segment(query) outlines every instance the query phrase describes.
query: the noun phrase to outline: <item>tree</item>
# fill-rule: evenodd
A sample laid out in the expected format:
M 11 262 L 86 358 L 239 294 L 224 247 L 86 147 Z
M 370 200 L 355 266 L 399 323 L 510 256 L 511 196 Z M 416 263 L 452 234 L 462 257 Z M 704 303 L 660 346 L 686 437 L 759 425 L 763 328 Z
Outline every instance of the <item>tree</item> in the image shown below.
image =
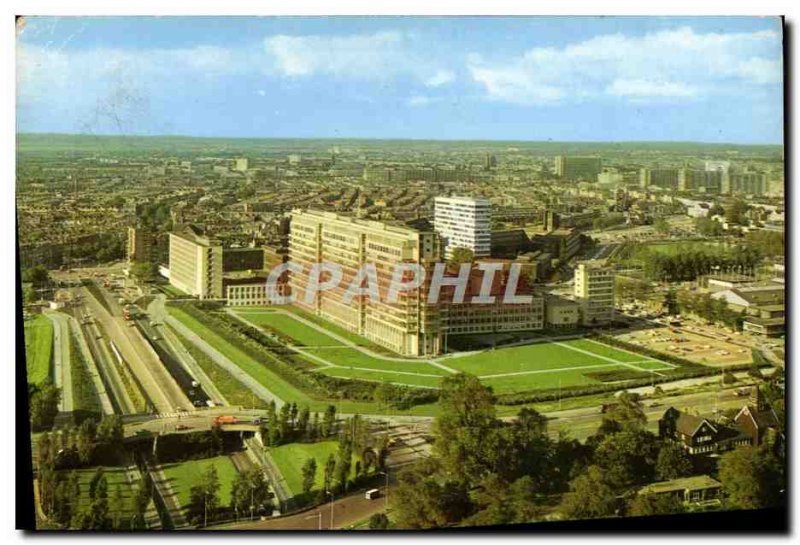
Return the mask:
M 333 453 L 331 453 L 328 458 L 324 470 L 324 485 L 326 491 L 331 491 L 334 472 L 336 465 L 336 460 Z
M 663 304 L 663 308 L 668 314 L 672 315 L 676 315 L 680 313 L 680 308 L 678 304 L 677 296 L 675 290 L 670 288 L 667 292 L 664 299 Z
M 428 458 L 402 468 L 398 475 L 398 483 L 393 498 L 393 504 L 397 525 L 402 528 L 421 529 L 441 527 L 453 524 L 460 521 L 470 513 L 472 506 L 466 485 L 462 482 L 453 481 L 436 475 L 440 469 L 437 460 Z
M 474 253 L 471 249 L 464 247 L 456 247 L 452 249 L 451 257 L 448 262 L 451 266 L 460 266 L 461 264 L 472 263 L 474 259 Z
M 30 283 L 32 284 L 34 289 L 38 290 L 48 286 L 50 282 L 50 278 L 49 273 L 46 267 L 42 265 L 37 265 L 27 269 L 23 272 L 22 277 L 23 282 Z
M 685 450 L 680 444 L 674 441 L 665 441 L 659 451 L 656 463 L 656 477 L 660 480 L 671 480 L 691 475 L 693 468 L 692 462 Z
M 385 513 L 374 513 L 369 519 L 369 528 L 373 530 L 379 529 L 380 530 L 387 529 L 389 525 L 389 519 Z
M 151 282 L 157 278 L 158 272 L 158 264 L 151 262 L 137 262 L 132 263 L 130 270 L 130 274 L 137 279 L 140 283 Z
M 559 509 L 566 519 L 582 519 L 608 517 L 614 515 L 616 508 L 616 494 L 613 488 L 606 482 L 602 469 L 594 465 L 589 467 L 570 483 L 570 492 L 564 495 Z
M 334 405 L 329 405 L 324 413 L 321 432 L 323 437 L 328 437 L 333 433 L 336 419 L 336 409 Z
M 660 234 L 669 234 L 671 228 L 669 222 L 665 218 L 661 217 L 654 222 L 653 226 L 655 231 Z
M 216 467 L 212 464 L 204 474 L 200 478 L 200 483 L 190 488 L 190 499 L 188 507 L 188 518 L 191 523 L 198 526 L 205 526 L 209 520 L 213 520 L 219 507 L 219 493 L 220 485 Z
M 316 460 L 313 458 L 308 458 L 301 470 L 302 476 L 302 483 L 303 493 L 308 494 L 312 489 L 315 481 L 317 468 Z
M 685 510 L 683 504 L 674 496 L 668 495 L 638 494 L 633 498 L 628 507 L 628 516 L 650 516 L 683 513 Z
M 725 218 L 728 223 L 739 225 L 745 223 L 745 214 L 749 207 L 745 202 L 739 199 L 735 199 L 731 205 L 725 210 Z
M 647 418 L 641 402 L 641 395 L 624 391 L 617 396 L 617 401 L 607 415 L 607 418 L 618 423 L 622 429 L 638 430 L 643 429 L 647 422 Z
M 487 473 L 492 472 L 496 452 L 492 451 L 489 439 L 497 427 L 493 396 L 490 388 L 486 387 L 474 376 L 462 373 L 445 377 L 441 383 L 439 402 L 440 412 L 434 423 L 435 441 L 434 450 L 441 460 L 444 471 L 454 478 L 466 479 L 470 482 L 477 482 Z
M 761 449 L 751 446 L 744 446 L 723 454 L 719 462 L 719 477 L 729 505 L 734 508 L 743 509 L 755 509 L 772 506 L 779 503 L 784 485 L 781 465 L 775 456 L 766 449 Z
M 621 489 L 632 485 L 651 481 L 654 475 L 655 465 L 658 452 L 657 438 L 648 431 L 627 429 L 608 436 L 598 445 L 594 456 L 595 464 L 604 471 L 605 482 L 614 488 Z
M 42 431 L 52 428 L 55 418 L 59 411 L 59 405 L 61 397 L 61 390 L 51 383 L 46 383 L 41 386 L 30 385 L 29 390 L 29 413 L 31 424 L 33 431 Z

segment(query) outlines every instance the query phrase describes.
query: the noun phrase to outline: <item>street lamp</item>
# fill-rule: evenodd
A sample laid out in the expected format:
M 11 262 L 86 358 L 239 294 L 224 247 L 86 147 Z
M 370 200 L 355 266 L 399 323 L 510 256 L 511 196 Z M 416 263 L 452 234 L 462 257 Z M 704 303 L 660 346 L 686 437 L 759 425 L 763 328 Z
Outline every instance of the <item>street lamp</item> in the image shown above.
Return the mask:
M 385 488 L 384 505 L 384 509 L 388 515 L 388 509 L 389 487 L 389 477 L 388 466 L 385 471 L 380 471 L 379 473 L 385 475 Z
M 326 489 L 326 494 L 330 495 L 331 497 L 330 508 L 330 523 L 329 530 L 333 530 L 334 516 L 334 495 L 332 491 Z
M 318 530 L 322 530 L 322 512 L 318 511 L 316 515 L 313 515 L 305 517 L 306 520 L 314 518 L 318 518 Z

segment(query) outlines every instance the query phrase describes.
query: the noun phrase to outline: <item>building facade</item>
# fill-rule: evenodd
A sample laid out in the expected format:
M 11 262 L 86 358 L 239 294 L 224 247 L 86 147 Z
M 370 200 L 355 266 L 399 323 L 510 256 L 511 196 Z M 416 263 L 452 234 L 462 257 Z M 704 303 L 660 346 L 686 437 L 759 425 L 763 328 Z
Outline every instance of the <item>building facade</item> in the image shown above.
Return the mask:
M 440 255 L 439 238 L 435 232 L 418 230 L 405 226 L 396 226 L 374 221 L 361 220 L 332 213 L 308 210 L 293 212 L 289 242 L 289 260 L 304 268 L 302 273 L 291 273 L 289 282 L 294 304 L 335 323 L 399 354 L 410 356 L 429 356 L 439 354 L 443 347 L 438 305 L 428 305 L 427 291 L 431 274 L 426 274 L 426 280 L 419 288 L 398 292 L 397 302 L 389 302 L 386 296 L 395 266 L 403 263 L 421 266 L 427 271 L 432 270 Z M 348 304 L 343 301 L 344 294 L 364 264 L 374 264 L 381 296 L 377 302 L 365 295 L 357 296 Z M 341 268 L 342 277 L 338 287 L 322 292 L 307 294 L 311 267 L 318 263 L 331 263 Z
M 475 258 L 489 257 L 491 253 L 492 240 L 491 225 L 491 206 L 488 200 L 463 197 L 437 197 L 435 201 L 434 222 L 434 228 L 444 241 L 445 257 L 449 259 L 455 247 L 461 247 L 471 249 Z
M 127 258 L 128 262 L 157 262 L 155 234 L 150 230 L 138 227 L 129 227 L 127 234 Z
M 169 234 L 169 258 L 170 284 L 190 295 L 203 299 L 218 299 L 223 297 L 223 283 L 222 246 L 203 234 L 196 228 L 188 226 L 182 231 Z
M 556 156 L 554 162 L 554 168 L 556 177 L 567 180 L 576 180 L 597 181 L 597 175 L 602 171 L 602 161 L 600 157 L 586 156 Z
M 574 298 L 580 304 L 581 321 L 584 326 L 604 325 L 612 321 L 614 314 L 614 271 L 600 262 L 592 261 L 580 262 L 574 271 Z

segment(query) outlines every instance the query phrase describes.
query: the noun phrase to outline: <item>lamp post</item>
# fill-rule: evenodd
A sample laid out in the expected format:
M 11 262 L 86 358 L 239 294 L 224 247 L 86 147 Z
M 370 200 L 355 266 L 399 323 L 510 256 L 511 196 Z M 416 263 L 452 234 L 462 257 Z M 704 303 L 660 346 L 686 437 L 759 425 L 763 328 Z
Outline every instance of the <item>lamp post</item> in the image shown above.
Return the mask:
M 326 494 L 330 495 L 331 497 L 330 508 L 330 523 L 329 530 L 333 530 L 334 516 L 334 495 L 332 491 L 328 490 L 326 490 Z
M 318 520 L 318 530 L 322 530 L 322 512 L 318 511 L 316 515 L 313 515 L 305 517 L 306 521 L 308 519 L 317 518 Z
M 389 486 L 389 479 L 388 466 L 385 471 L 379 472 L 385 476 L 385 486 L 384 507 L 385 511 L 388 515 L 388 508 Z

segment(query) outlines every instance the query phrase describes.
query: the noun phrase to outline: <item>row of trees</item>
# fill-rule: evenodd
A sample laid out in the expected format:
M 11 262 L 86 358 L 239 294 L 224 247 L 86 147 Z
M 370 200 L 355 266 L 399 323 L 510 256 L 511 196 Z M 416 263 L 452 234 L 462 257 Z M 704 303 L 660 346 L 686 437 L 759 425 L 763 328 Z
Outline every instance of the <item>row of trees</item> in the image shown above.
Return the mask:
M 677 293 L 669 291 L 665 299 L 665 307 L 671 313 L 685 312 L 693 314 L 711 322 L 721 323 L 732 329 L 741 331 L 743 322 L 746 315 L 744 311 L 738 312 L 729 308 L 725 300 L 712 298 L 709 293 L 694 293 L 683 291 Z
M 310 413 L 308 406 L 298 407 L 296 403 L 288 403 L 283 405 L 280 410 L 276 410 L 276 403 L 272 400 L 268 407 L 267 413 L 262 424 L 262 434 L 267 445 L 273 447 L 292 442 L 305 441 L 313 441 L 333 435 L 336 430 L 336 409 L 334 405 L 329 405 L 321 418 L 318 412 Z
M 673 282 L 694 280 L 700 276 L 709 274 L 716 271 L 727 273 L 752 274 L 763 259 L 759 250 L 748 246 L 737 246 L 733 248 L 715 248 L 693 245 L 687 245 L 670 254 L 657 251 L 647 251 L 639 254 L 646 277 L 653 280 Z

